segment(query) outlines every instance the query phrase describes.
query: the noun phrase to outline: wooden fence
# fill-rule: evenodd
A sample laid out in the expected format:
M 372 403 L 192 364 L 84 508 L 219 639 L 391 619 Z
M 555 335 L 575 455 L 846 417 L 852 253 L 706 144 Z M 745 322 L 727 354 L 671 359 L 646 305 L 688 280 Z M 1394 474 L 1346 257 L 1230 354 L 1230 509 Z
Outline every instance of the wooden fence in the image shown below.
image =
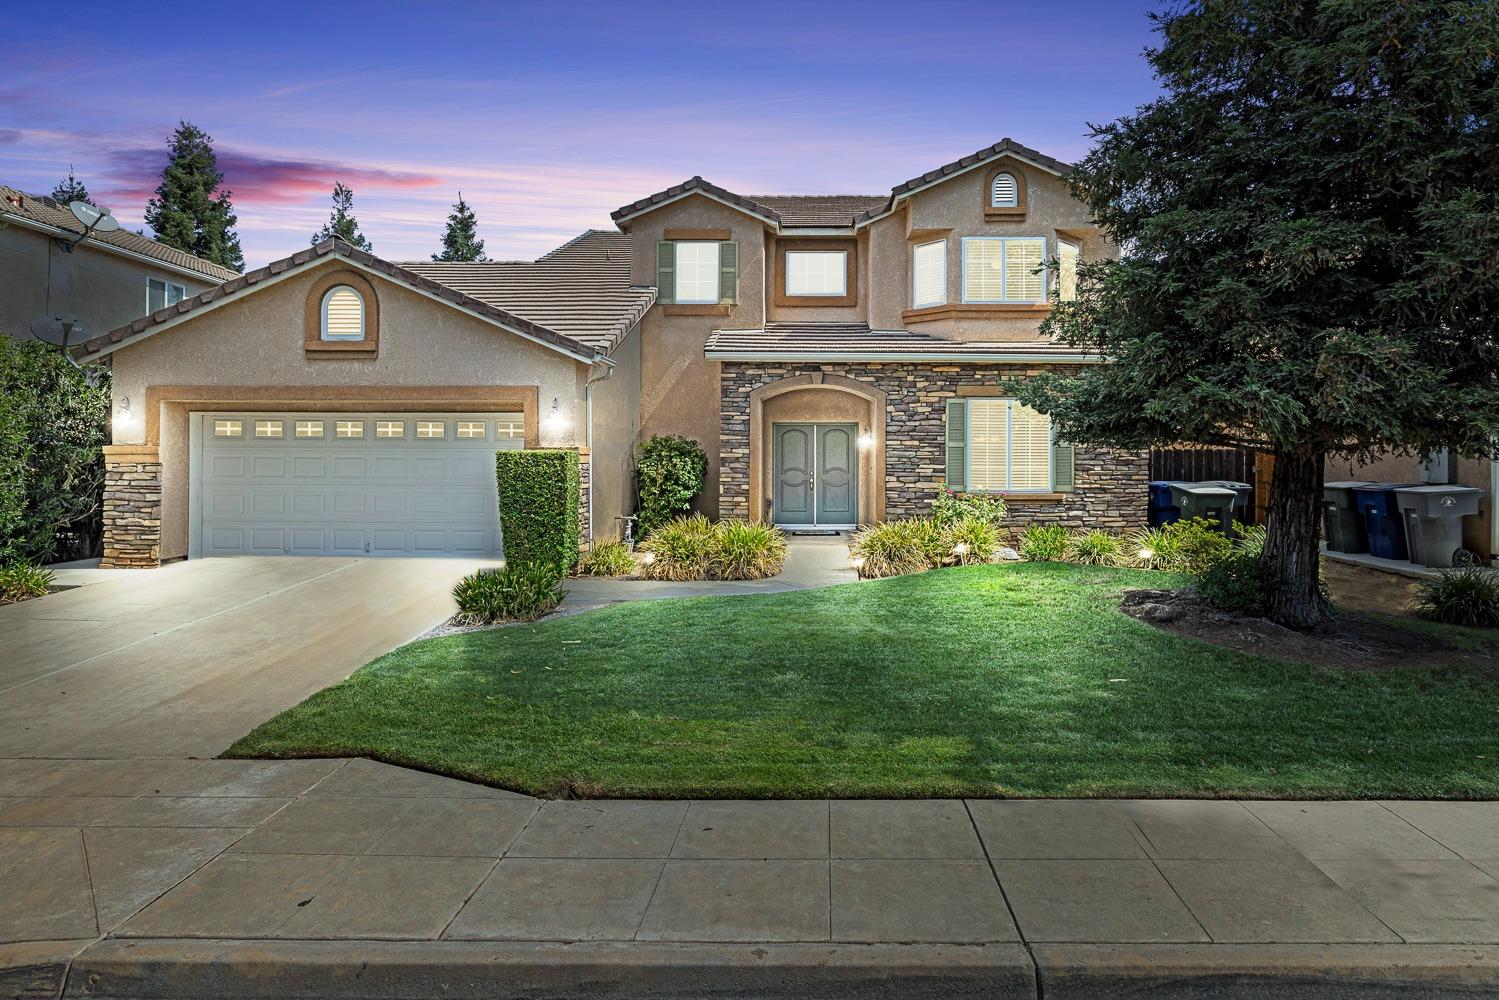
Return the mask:
M 1264 496 L 1269 492 L 1261 486 L 1256 461 L 1258 453 L 1248 448 L 1219 448 L 1182 445 L 1173 447 L 1152 449 L 1150 455 L 1150 479 L 1155 480 L 1177 480 L 1190 481 L 1221 480 L 1248 483 L 1256 487 L 1253 503 L 1240 514 L 1240 519 L 1250 523 L 1263 523 Z

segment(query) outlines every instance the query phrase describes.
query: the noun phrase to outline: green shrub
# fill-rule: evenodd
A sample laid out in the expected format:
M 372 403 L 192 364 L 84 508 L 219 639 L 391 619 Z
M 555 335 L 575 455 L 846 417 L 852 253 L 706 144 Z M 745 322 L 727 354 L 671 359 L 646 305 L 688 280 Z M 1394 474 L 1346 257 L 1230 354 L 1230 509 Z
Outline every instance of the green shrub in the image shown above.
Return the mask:
M 1064 555 L 1065 561 L 1082 565 L 1101 566 L 1119 565 L 1123 553 L 1124 541 L 1118 536 L 1098 528 L 1071 535 L 1068 540 Z
M 1002 541 L 997 524 L 983 517 L 972 516 L 959 518 L 946 526 L 946 540 L 948 548 L 956 562 L 966 565 L 990 562 L 994 560 Z
M 702 491 L 707 469 L 707 455 L 696 441 L 676 435 L 656 435 L 638 445 L 635 456 L 639 499 L 638 526 L 642 535 L 648 535 L 672 519 L 686 513 L 690 508 L 692 500 Z
M 945 489 L 932 504 L 931 519 L 943 526 L 950 526 L 961 520 L 974 519 L 982 521 L 996 529 L 1001 526 L 1007 514 L 1007 508 L 1003 499 L 983 494 L 961 494 Z
M 594 544 L 591 550 L 580 559 L 577 569 L 579 576 L 606 577 L 616 577 L 626 575 L 634 571 L 635 561 L 631 550 L 620 540 L 606 540 Z
M 713 549 L 708 570 L 713 578 L 723 580 L 744 580 L 761 579 L 779 574 L 783 569 L 787 554 L 787 542 L 782 532 L 772 525 L 746 522 L 742 520 L 724 520 L 716 526 Z
M 54 575 L 51 571 L 24 561 L 16 561 L 0 568 L 0 605 L 14 603 L 42 596 L 48 592 L 54 580 Z
M 564 574 L 574 566 L 579 556 L 580 465 L 578 451 L 562 449 L 502 450 L 496 453 L 499 514 L 506 558 L 509 562 L 525 564 L 544 563 L 558 566 Z
M 860 530 L 853 536 L 850 547 L 856 568 L 861 577 L 875 578 L 901 575 L 923 571 L 932 565 L 928 554 L 930 522 L 911 520 L 894 520 L 870 526 Z
M 1059 525 L 1032 524 L 1026 527 L 1020 536 L 1018 551 L 1025 559 L 1033 561 L 1061 561 L 1065 558 L 1071 535 L 1067 528 Z
M 1266 527 L 1261 525 L 1244 526 L 1236 521 L 1234 527 L 1238 536 L 1237 549 L 1242 552 L 1251 553 L 1257 557 L 1263 554 L 1267 533 Z
M 1247 547 L 1240 547 L 1196 575 L 1196 588 L 1208 604 L 1222 611 L 1256 617 L 1262 617 L 1267 611 L 1267 593 L 1261 555 Z
M 1195 518 L 1175 522 L 1156 528 L 1145 528 L 1132 535 L 1125 547 L 1125 558 L 1137 565 L 1160 570 L 1197 574 L 1203 572 L 1234 551 L 1234 541 L 1217 530 L 1215 522 Z
M 95 555 L 100 540 L 104 470 L 102 447 L 109 440 L 110 378 L 108 370 L 97 365 L 81 373 L 55 348 L 36 340 L 17 341 L 0 332 L 0 559 L 22 559 L 36 564 Z
M 539 618 L 556 608 L 565 596 L 561 570 L 553 563 L 507 561 L 501 568 L 479 571 L 464 578 L 453 588 L 452 595 L 459 609 L 458 620 L 463 624 L 491 624 L 502 621 L 531 621 Z
M 657 527 L 639 548 L 644 554 L 640 574 L 649 580 L 691 581 L 706 579 L 716 546 L 716 533 L 714 525 L 700 513 L 668 521 Z
M 1472 565 L 1442 571 L 1437 578 L 1420 581 L 1411 604 L 1411 611 L 1419 617 L 1447 624 L 1475 627 L 1499 627 L 1499 571 Z

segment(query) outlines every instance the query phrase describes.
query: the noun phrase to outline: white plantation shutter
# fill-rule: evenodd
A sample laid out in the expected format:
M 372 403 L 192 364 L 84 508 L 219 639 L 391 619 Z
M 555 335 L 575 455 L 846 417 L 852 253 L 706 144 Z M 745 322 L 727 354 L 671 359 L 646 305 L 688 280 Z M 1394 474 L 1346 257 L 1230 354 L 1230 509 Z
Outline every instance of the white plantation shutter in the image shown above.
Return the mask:
M 996 175 L 993 181 L 991 196 L 991 207 L 1016 207 L 1018 203 L 1018 192 L 1016 179 L 1012 174 L 1002 172 Z
M 946 300 L 946 240 L 941 240 L 916 246 L 913 251 L 913 307 L 919 307 L 944 304 Z
M 969 464 L 968 489 L 972 491 L 1002 491 L 1008 489 L 1007 474 L 1009 446 L 1008 437 L 1008 401 L 997 399 L 971 399 L 969 403 Z
M 1077 269 L 1079 258 L 1079 247 L 1075 244 L 1059 240 L 1058 249 L 1059 266 L 1058 285 L 1058 298 L 1063 301 L 1074 301 L 1077 295 Z
M 1044 275 L 1038 270 L 1042 264 L 1045 251 L 1045 238 L 1017 238 L 1004 240 L 1004 289 L 1003 300 L 1009 302 L 1039 302 L 1045 299 Z
M 1009 488 L 1014 491 L 1028 491 L 1045 492 L 1051 488 L 1051 435 L 1049 417 L 1014 401 L 1011 405 L 1010 460 L 1011 464 Z
M 975 237 L 963 239 L 964 271 L 964 302 L 1001 302 L 1003 286 L 1001 282 L 1004 240 L 993 238 Z
M 349 286 L 338 286 L 328 292 L 324 298 L 322 340 L 362 340 L 364 336 L 364 303 L 359 293 Z

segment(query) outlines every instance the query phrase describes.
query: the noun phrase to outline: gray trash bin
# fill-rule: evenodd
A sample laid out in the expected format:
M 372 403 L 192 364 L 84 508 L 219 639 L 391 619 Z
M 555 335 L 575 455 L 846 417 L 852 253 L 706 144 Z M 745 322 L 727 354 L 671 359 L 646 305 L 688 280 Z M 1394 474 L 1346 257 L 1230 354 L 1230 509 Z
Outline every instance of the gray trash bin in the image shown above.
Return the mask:
M 1396 497 L 1405 528 L 1411 562 L 1438 568 L 1454 566 L 1454 555 L 1461 549 L 1462 517 L 1477 514 L 1479 501 L 1486 495 L 1485 491 L 1471 487 L 1448 485 L 1407 486 L 1396 490 Z
M 1253 520 L 1249 513 L 1252 509 L 1254 488 L 1252 484 L 1236 481 L 1217 480 L 1213 481 L 1202 481 L 1200 485 L 1216 486 L 1233 490 L 1236 496 L 1233 506 L 1233 512 L 1236 518 L 1247 521 Z
M 1358 508 L 1354 490 L 1375 485 L 1365 481 L 1339 481 L 1324 483 L 1323 506 L 1324 532 L 1329 550 L 1347 553 L 1368 553 L 1369 545 L 1363 517 Z
M 1180 509 L 1182 519 L 1201 518 L 1218 522 L 1220 532 L 1232 534 L 1233 511 L 1239 495 L 1235 490 L 1211 483 L 1189 482 L 1170 482 L 1170 488 L 1174 505 Z

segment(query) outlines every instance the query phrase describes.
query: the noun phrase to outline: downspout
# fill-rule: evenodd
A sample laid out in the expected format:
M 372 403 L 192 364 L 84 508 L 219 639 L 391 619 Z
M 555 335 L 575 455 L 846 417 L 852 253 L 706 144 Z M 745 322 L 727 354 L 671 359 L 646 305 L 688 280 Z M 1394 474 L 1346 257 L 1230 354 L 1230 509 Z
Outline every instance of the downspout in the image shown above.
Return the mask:
M 593 449 L 593 402 L 592 391 L 594 385 L 608 380 L 614 373 L 614 365 L 606 365 L 602 375 L 588 379 L 585 385 L 585 419 L 586 427 L 585 440 L 590 452 L 590 486 L 587 511 L 589 530 L 589 547 L 592 548 L 595 529 L 594 522 L 594 488 L 593 483 L 594 471 L 592 464 L 594 460 Z M 603 358 L 597 357 L 591 366 L 596 365 Z

